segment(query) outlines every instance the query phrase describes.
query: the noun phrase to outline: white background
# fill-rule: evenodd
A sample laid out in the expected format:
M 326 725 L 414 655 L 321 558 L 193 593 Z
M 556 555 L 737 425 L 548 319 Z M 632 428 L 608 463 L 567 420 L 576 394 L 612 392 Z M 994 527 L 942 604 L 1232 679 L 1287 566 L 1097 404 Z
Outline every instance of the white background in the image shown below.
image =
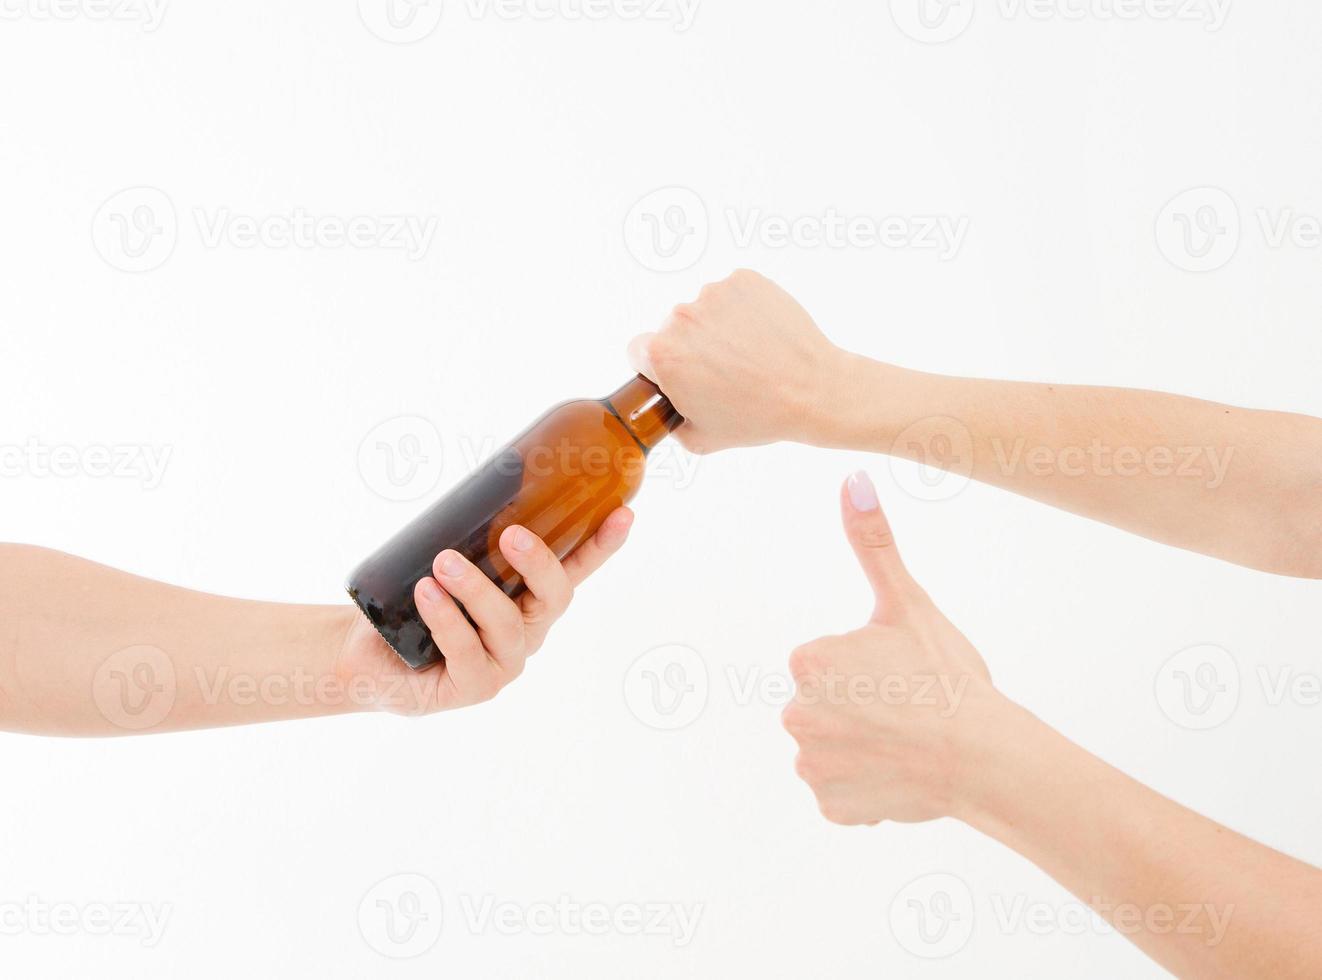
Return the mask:
M 692 23 L 628 19 L 628 0 L 597 21 L 566 0 L 549 17 L 481 15 L 459 0 L 413 45 L 382 40 L 376 3 L 177 4 L 160 21 L 51 18 L 49 0 L 8 0 L 0 27 L 0 354 L 4 445 L 169 448 L 162 482 L 21 468 L 0 480 L 0 539 L 39 543 L 197 589 L 275 600 L 337 602 L 346 570 L 469 468 L 471 447 L 509 436 L 558 399 L 604 393 L 626 378 L 625 340 L 738 265 L 758 267 L 797 294 L 836 342 L 876 357 L 936 372 L 1160 388 L 1248 405 L 1320 414 L 1319 248 L 1271 242 L 1256 214 L 1322 214 L 1322 10 L 1309 3 L 1236 3 L 1222 28 L 1095 5 L 1084 18 L 1012 16 L 995 3 L 948 7 L 948 43 L 925 44 L 908 3 L 705 0 Z M 1303 859 L 1322 864 L 1319 705 L 1271 702 L 1258 670 L 1322 671 L 1319 589 L 1168 549 L 977 485 L 937 503 L 904 492 L 917 470 L 882 459 L 783 446 L 703 459 L 691 482 L 661 473 L 645 486 L 629 548 L 581 594 L 525 677 L 490 706 L 418 721 L 367 716 L 150 738 L 67 742 L 5 735 L 0 902 L 169 904 L 165 936 L 0 935 L 4 973 L 24 977 L 725 977 L 1101 977 L 1162 975 L 1120 937 L 1003 924 L 996 910 L 1036 902 L 1069 921 L 1074 900 L 1026 862 L 954 822 L 848 831 L 825 824 L 794 772 L 774 697 L 743 704 L 729 673 L 780 676 L 794 644 L 859 624 L 869 599 L 837 526 L 837 482 L 860 465 L 874 474 L 913 571 L 984 653 L 1001 688 L 1090 750 L 1198 811 Z M 728 213 L 796 218 L 841 215 L 968 218 L 968 236 L 952 258 L 920 247 L 737 244 Z M 396 249 L 206 241 L 217 214 L 265 220 L 301 209 L 312 215 L 434 218 L 435 237 L 420 259 Z M 556 902 L 702 907 L 695 937 L 473 929 L 464 904 Z M 1228 650 L 1241 680 L 1237 711 L 1209 732 L 1184 729 L 1159 706 L 1160 668 L 1175 652 L 1204 643 Z M 625 697 L 629 667 L 648 649 L 689 646 L 706 666 L 706 708 L 675 732 L 646 726 Z M 445 917 L 439 940 L 414 960 L 389 960 L 369 941 L 375 884 L 399 873 L 425 876 Z M 905 948 L 903 886 L 934 873 L 972 907 L 953 955 L 928 961 Z M 401 414 L 429 419 L 443 455 L 418 438 L 437 488 L 412 501 L 385 500 L 372 432 Z M 709 231 L 670 273 L 634 203 L 665 187 L 689 188 L 706 209 Z M 131 273 L 113 222 L 144 202 L 117 193 L 145 185 L 170 202 L 148 215 L 174 242 L 157 269 Z M 1223 190 L 1176 204 L 1219 251 L 1182 254 L 1171 199 L 1200 186 Z M 701 236 L 696 212 L 674 227 Z

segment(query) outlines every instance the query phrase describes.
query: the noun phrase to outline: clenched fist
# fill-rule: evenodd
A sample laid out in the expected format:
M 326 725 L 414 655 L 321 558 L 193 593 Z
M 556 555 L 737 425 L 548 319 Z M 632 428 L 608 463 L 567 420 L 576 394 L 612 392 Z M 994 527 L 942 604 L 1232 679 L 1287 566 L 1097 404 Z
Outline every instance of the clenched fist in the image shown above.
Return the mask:
M 862 473 L 850 478 L 842 492 L 841 504 L 847 535 L 875 592 L 876 604 L 868 624 L 850 633 L 819 639 L 794 650 L 789 661 L 797 693 L 782 715 L 785 727 L 799 744 L 796 772 L 810 785 L 826 818 L 840 824 L 872 824 L 885 819 L 912 822 L 959 814 L 978 740 L 995 730 L 997 715 L 1008 703 L 993 688 L 983 659 L 910 576 L 904 566 L 870 480 Z
M 640 335 L 629 344 L 631 365 L 658 385 L 687 421 L 676 433 L 683 446 L 696 453 L 707 453 L 734 447 L 760 445 L 785 440 L 808 442 L 825 409 L 825 401 L 834 380 L 843 374 L 841 362 L 849 356 L 830 343 L 803 308 L 784 290 L 755 272 L 740 269 L 724 281 L 705 286 L 696 301 L 678 306 L 658 332 Z

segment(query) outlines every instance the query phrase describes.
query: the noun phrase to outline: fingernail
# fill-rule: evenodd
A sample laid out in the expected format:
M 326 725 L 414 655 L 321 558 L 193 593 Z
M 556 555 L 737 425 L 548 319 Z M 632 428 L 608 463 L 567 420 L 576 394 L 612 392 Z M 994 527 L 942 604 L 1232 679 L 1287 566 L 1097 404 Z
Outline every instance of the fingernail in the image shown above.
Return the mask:
M 512 545 L 513 549 L 520 552 L 525 552 L 531 550 L 534 542 L 532 534 L 525 529 L 520 527 L 515 532 L 513 536 Z
M 443 553 L 441 557 L 440 569 L 443 575 L 452 578 L 457 578 L 461 577 L 464 571 L 464 563 L 458 554 L 452 551 Z
M 849 477 L 847 484 L 848 494 L 852 505 L 856 511 L 863 512 L 873 511 L 879 509 L 879 501 L 875 487 L 867 473 L 863 471 L 859 471 Z
M 418 591 L 421 597 L 425 602 L 432 603 L 440 602 L 441 592 L 434 580 L 429 578 L 420 581 L 418 587 Z

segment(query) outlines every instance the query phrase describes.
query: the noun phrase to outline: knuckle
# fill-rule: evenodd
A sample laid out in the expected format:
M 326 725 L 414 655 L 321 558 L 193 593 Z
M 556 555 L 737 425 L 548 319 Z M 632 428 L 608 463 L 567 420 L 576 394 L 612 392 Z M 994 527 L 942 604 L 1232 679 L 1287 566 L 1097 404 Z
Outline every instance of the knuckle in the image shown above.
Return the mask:
M 682 329 L 689 324 L 696 323 L 699 315 L 696 304 L 690 303 L 682 303 L 675 306 L 672 310 L 667 330 L 672 330 L 678 328 Z M 663 330 L 653 340 L 653 348 L 658 339 L 665 336 L 667 331 Z
M 839 825 L 849 825 L 854 822 L 851 817 L 848 808 L 839 801 L 831 797 L 818 798 L 819 811 L 824 819 L 831 823 Z
M 709 282 L 702 287 L 699 293 L 698 299 L 699 303 L 708 303 L 720 299 L 729 280 L 725 282 Z
M 798 732 L 803 721 L 804 707 L 797 702 L 792 701 L 781 711 L 781 724 L 792 735 Z
M 672 333 L 658 333 L 648 348 L 648 358 L 653 366 L 659 369 L 664 366 L 672 365 L 676 360 L 678 353 L 678 344 Z
M 821 776 L 821 770 L 819 762 L 813 757 L 800 750 L 795 759 L 794 764 L 795 774 L 805 782 L 811 784 L 815 783 Z
M 676 430 L 674 436 L 682 447 L 689 452 L 699 456 L 710 454 L 707 440 L 685 425 Z
M 889 527 L 871 525 L 860 530 L 858 540 L 862 546 L 869 549 L 885 550 L 895 547 L 895 539 Z
M 782 724 L 788 733 L 797 740 L 803 740 L 812 737 L 817 730 L 817 722 L 812 709 L 808 706 L 798 701 L 792 701 L 782 712 Z
M 816 647 L 811 644 L 807 644 L 795 648 L 791 653 L 789 659 L 789 665 L 791 673 L 796 678 L 806 676 L 820 671 L 822 664 L 822 658 Z
M 477 695 L 479 702 L 489 702 L 496 698 L 506 685 L 506 679 L 492 671 L 477 687 Z

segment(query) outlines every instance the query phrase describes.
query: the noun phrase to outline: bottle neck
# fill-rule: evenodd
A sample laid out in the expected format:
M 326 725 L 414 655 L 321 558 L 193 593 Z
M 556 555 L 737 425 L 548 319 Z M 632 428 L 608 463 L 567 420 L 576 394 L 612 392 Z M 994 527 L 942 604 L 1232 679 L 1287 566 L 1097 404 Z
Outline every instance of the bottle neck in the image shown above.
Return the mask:
M 621 420 L 645 451 L 650 451 L 684 421 L 660 389 L 640 374 L 603 400 Z

